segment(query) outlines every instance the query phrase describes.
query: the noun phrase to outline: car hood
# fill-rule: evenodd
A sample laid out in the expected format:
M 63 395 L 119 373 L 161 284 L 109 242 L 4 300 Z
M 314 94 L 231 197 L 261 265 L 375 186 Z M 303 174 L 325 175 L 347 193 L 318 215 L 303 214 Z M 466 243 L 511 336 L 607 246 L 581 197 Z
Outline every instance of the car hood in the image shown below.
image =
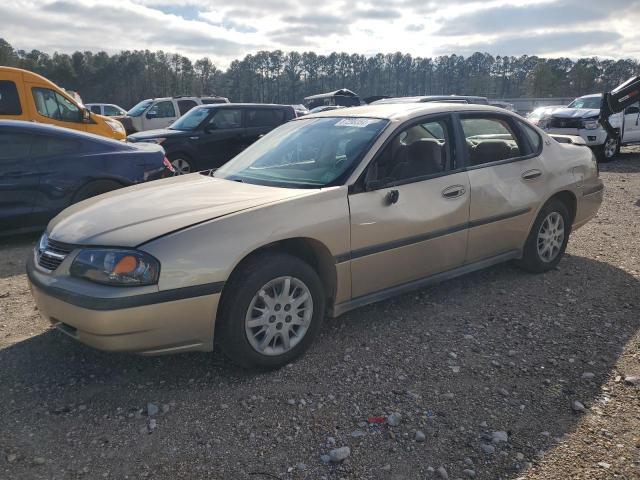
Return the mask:
M 565 108 L 560 108 L 553 111 L 552 116 L 555 118 L 580 118 L 585 119 L 589 118 L 598 117 L 600 112 L 599 109 L 587 109 Z
M 259 206 L 316 193 L 316 189 L 292 189 L 256 185 L 215 178 L 195 173 L 147 183 L 107 193 L 84 201 L 67 208 L 52 220 L 47 229 L 50 237 L 54 240 L 70 244 L 133 247 L 138 246 L 160 236 L 203 222 Z
M 191 135 L 193 135 L 193 132 L 188 132 L 180 130 L 168 129 L 156 129 L 135 133 L 128 136 L 128 140 L 135 141 L 143 141 L 149 139 L 161 138 L 176 137 Z

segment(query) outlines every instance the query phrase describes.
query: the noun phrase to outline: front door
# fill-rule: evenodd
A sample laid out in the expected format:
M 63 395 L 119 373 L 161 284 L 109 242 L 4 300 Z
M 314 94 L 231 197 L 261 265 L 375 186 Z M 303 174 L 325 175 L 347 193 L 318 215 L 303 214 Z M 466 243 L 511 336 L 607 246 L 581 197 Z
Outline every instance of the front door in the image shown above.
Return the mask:
M 542 139 L 534 130 L 511 117 L 495 114 L 469 114 L 460 116 L 460 121 L 465 138 L 465 149 L 467 153 L 467 168 L 471 189 L 467 262 L 473 262 L 522 249 L 541 198 L 546 198 L 548 174 L 539 155 Z
M 9 128 L 5 128 L 0 133 L 0 233 L 8 231 L 31 227 L 34 225 L 33 213 L 34 207 L 34 201 L 39 183 L 39 175 L 30 156 L 31 135 L 17 132 Z
M 162 129 L 171 125 L 178 117 L 173 101 L 169 100 L 159 101 L 152 106 L 151 106 L 145 115 L 144 124 L 144 130 Z
M 635 103 L 625 109 L 624 116 L 624 129 L 623 140 L 625 143 L 640 142 L 640 103 Z
M 206 124 L 203 128 L 203 133 L 198 136 L 197 144 L 198 152 L 198 169 L 217 168 L 225 163 L 242 151 L 244 130 L 242 123 L 242 109 L 236 108 L 217 108 Z
M 58 92 L 52 89 L 32 84 L 27 84 L 26 92 L 30 92 L 30 102 L 32 102 L 32 110 L 35 112 L 34 119 L 39 122 L 53 124 L 62 127 L 69 128 L 81 131 L 87 131 L 87 125 L 84 121 L 84 113 L 76 104 Z
M 461 170 L 453 153 L 452 119 L 448 116 L 420 120 L 409 125 L 396 134 L 366 170 L 365 192 L 350 194 L 349 199 L 351 219 L 351 252 L 352 294 L 355 298 L 409 282 L 459 266 L 464 262 L 467 240 L 467 226 L 469 210 L 469 183 L 467 173 Z

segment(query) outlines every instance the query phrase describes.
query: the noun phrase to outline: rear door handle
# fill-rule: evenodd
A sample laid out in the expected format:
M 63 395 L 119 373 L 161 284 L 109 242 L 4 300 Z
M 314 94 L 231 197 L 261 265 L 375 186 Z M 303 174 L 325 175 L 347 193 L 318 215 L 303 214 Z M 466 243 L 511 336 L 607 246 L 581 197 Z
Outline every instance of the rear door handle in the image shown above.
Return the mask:
M 522 179 L 527 180 L 532 180 L 541 176 L 542 176 L 542 172 L 540 170 L 536 169 L 532 169 L 527 171 L 522 174 Z
M 454 185 L 446 188 L 442 191 L 442 195 L 444 198 L 451 199 L 459 197 L 465 194 L 466 190 L 464 186 L 462 185 Z

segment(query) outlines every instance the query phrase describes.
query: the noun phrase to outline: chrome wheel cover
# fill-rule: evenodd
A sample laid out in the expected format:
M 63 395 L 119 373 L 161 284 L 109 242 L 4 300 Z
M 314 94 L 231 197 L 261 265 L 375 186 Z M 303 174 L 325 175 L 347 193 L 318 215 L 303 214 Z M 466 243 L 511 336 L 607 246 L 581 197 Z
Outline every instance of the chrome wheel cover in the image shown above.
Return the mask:
M 558 255 L 562 247 L 565 238 L 564 221 L 561 214 L 555 211 L 547 215 L 541 224 L 537 238 L 537 248 L 538 254 L 541 260 L 547 263 L 552 262 Z
M 617 147 L 617 143 L 618 143 L 616 139 L 608 138 L 604 146 L 604 154 L 606 158 L 612 158 L 616 155 Z
M 245 330 L 248 341 L 254 350 L 262 355 L 273 356 L 281 355 L 289 351 L 302 341 L 310 326 L 313 315 L 313 299 L 309 288 L 300 280 L 294 277 L 284 276 L 273 279 L 263 286 L 255 295 L 251 301 L 245 317 Z
M 177 175 L 186 174 L 190 173 L 191 172 L 191 168 L 189 163 L 185 160 L 181 158 L 177 158 L 173 160 L 172 159 L 171 163 L 175 170 Z

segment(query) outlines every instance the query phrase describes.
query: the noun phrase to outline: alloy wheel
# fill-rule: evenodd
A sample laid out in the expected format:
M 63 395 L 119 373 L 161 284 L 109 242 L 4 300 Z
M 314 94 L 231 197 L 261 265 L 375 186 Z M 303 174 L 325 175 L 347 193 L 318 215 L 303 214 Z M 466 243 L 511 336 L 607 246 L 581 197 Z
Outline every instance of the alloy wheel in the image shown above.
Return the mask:
M 617 139 L 609 138 L 608 138 L 605 143 L 604 148 L 604 155 L 607 159 L 611 159 L 612 158 L 616 155 L 618 142 Z
M 177 175 L 186 174 L 190 173 L 191 171 L 191 167 L 189 163 L 185 160 L 181 158 L 176 158 L 171 161 L 171 163 L 175 170 Z
M 248 341 L 254 350 L 261 354 L 271 356 L 281 355 L 291 350 L 302 341 L 311 324 L 313 313 L 313 299 L 309 288 L 300 280 L 294 277 L 284 276 L 271 280 L 256 293 L 251 301 L 245 317 L 245 330 Z
M 537 238 L 537 248 L 538 254 L 541 260 L 547 263 L 552 262 L 558 255 L 561 250 L 565 238 L 564 219 L 560 213 L 554 211 L 545 217 L 540 227 Z

